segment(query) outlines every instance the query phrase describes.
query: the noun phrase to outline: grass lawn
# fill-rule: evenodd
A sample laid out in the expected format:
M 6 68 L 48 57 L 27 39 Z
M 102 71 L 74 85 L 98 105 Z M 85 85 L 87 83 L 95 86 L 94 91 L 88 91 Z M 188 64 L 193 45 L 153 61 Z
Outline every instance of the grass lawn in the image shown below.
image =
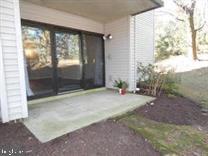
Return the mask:
M 141 135 L 149 141 L 153 146 L 153 147 L 164 155 L 193 155 L 207 156 L 208 154 L 208 134 L 199 130 L 192 128 L 194 127 L 188 126 L 180 126 L 171 124 L 167 124 L 147 119 L 133 113 L 119 118 L 118 121 L 124 124 L 135 131 L 137 134 Z
M 180 76 L 180 82 L 178 85 L 179 93 L 201 104 L 202 104 L 203 107 L 208 108 L 208 71 L 208 67 L 204 68 L 203 68 L 190 71 L 177 74 Z

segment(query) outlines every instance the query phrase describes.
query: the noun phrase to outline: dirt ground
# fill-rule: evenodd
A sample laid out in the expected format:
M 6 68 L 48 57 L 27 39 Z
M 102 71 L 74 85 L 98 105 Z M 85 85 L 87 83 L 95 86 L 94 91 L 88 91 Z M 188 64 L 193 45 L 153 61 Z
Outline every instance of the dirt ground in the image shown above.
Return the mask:
M 172 124 L 181 125 L 185 125 L 200 126 L 204 128 L 208 128 L 208 116 L 203 114 L 200 106 L 196 103 L 186 98 L 182 97 L 168 97 L 164 95 L 155 100 L 151 106 L 151 104 L 143 106 L 136 110 L 136 112 L 140 115 L 144 116 L 146 118 L 160 122 Z
M 0 147 L 6 149 L 10 149 L 23 150 L 25 155 L 38 156 L 156 156 L 161 155 L 155 151 L 149 143 L 142 137 L 137 135 L 131 130 L 121 124 L 112 121 L 101 122 L 79 130 L 75 132 L 68 134 L 44 144 L 41 144 L 28 130 L 24 125 L 20 123 L 16 124 L 0 124 Z
M 127 127 L 123 124 L 112 120 L 108 120 L 87 127 L 65 135 L 56 139 L 51 141 L 44 144 L 40 143 L 32 134 L 22 123 L 18 123 L 0 124 L 0 148 L 3 148 L 5 150 L 23 150 L 25 155 L 38 156 L 156 156 L 160 155 L 149 143 L 148 141 Z M 166 96 L 162 96 L 153 102 L 153 104 L 148 104 L 133 111 L 137 113 L 141 116 L 145 116 L 143 117 L 160 122 L 181 125 L 195 125 L 200 126 L 204 128 L 208 125 L 208 116 L 203 115 L 201 112 L 201 108 L 195 103 L 185 98 L 179 97 L 174 97 L 170 98 Z

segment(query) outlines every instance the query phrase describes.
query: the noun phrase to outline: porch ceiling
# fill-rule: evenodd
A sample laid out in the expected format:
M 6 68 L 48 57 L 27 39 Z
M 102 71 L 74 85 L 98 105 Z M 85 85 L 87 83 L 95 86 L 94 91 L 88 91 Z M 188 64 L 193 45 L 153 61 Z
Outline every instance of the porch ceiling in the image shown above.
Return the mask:
M 67 12 L 85 17 L 101 22 L 106 23 L 124 16 L 136 14 L 141 12 L 159 7 L 163 4 L 161 0 L 23 0 L 26 1 L 31 2 L 35 4 L 55 9 Z

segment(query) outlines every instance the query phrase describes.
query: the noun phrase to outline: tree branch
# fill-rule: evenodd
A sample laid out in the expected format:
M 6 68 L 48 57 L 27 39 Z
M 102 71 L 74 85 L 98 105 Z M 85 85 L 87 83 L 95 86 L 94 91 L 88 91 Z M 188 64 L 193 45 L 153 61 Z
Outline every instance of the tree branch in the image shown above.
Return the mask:
M 195 29 L 196 32 L 201 30 L 201 28 L 202 30 L 205 25 L 206 23 L 206 20 L 199 28 Z
M 186 20 L 178 18 L 177 16 L 170 12 L 166 11 L 161 11 L 159 12 L 167 14 L 173 17 L 177 20 L 182 22 L 186 22 L 184 21 Z
M 181 2 L 177 0 L 172 1 L 187 14 L 190 14 L 188 15 L 193 14 L 194 14 L 194 10 L 196 5 L 196 0 L 192 0 L 190 6 L 187 4 L 188 5 L 181 3 L 183 2 Z

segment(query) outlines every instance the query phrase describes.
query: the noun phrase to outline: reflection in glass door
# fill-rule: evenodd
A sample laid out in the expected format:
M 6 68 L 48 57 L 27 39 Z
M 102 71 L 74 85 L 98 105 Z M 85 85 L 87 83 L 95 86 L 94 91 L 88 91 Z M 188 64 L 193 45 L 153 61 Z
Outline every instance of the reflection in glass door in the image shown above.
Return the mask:
M 75 33 L 55 32 L 55 40 L 56 50 L 57 68 L 58 92 L 68 91 L 73 90 L 79 89 L 81 88 L 82 74 L 81 57 L 80 46 L 80 35 Z
M 25 57 L 25 64 L 26 86 L 27 94 L 29 97 L 33 96 L 37 96 L 45 94 L 48 94 L 53 92 L 53 87 L 52 83 L 53 75 L 52 59 L 51 58 L 50 33 L 47 29 L 43 29 L 34 27 L 26 26 L 22 26 L 23 45 Z
M 65 28 L 54 26 L 47 24 L 38 23 L 25 20 L 24 19 L 22 27 L 23 46 L 25 57 L 25 74 L 27 95 L 30 99 L 43 97 L 57 94 L 61 92 L 65 92 L 74 90 L 95 88 L 104 86 L 104 51 L 103 47 L 104 45 L 102 35 L 98 34 L 72 30 Z
M 83 47 L 84 66 L 84 88 L 87 89 L 93 88 L 100 87 L 104 86 L 104 60 L 103 41 L 102 36 L 98 35 L 88 34 L 83 34 L 83 43 L 84 49 Z

